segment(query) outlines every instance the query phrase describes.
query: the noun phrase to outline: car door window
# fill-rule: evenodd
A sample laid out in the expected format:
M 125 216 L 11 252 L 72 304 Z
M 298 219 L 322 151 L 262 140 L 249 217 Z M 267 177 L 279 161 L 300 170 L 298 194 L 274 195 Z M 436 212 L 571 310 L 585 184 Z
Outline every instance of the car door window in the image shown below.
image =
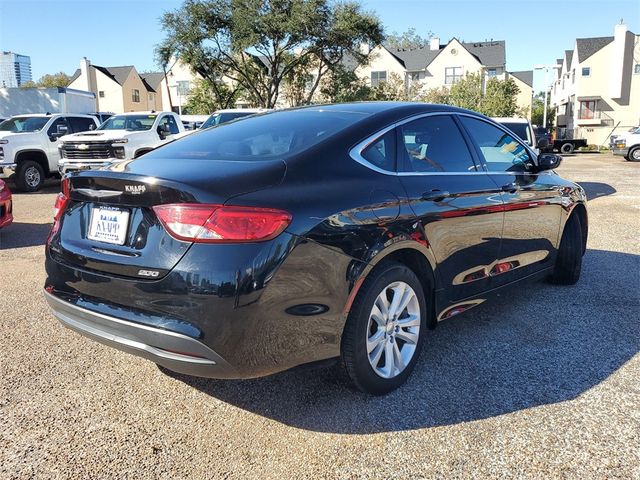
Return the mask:
M 69 126 L 67 121 L 65 117 L 59 117 L 59 118 L 55 120 L 49 128 L 47 132 L 47 135 L 51 136 L 59 132 L 59 127 L 66 127 L 68 133 L 71 133 L 69 129 Z M 65 132 L 60 132 L 63 133 L 67 133 Z
M 82 117 L 70 117 L 69 120 L 73 133 L 83 132 L 91 130 L 96 128 L 94 120 L 90 118 Z
M 396 134 L 395 129 L 392 129 L 371 144 L 362 151 L 361 156 L 371 164 L 383 170 L 391 172 L 395 172 L 396 164 Z
M 400 171 L 409 172 L 469 172 L 476 171 L 476 167 L 470 152 L 460 130 L 451 116 L 447 115 L 435 115 L 418 119 L 399 126 L 401 144 L 399 149 L 401 157 Z
M 532 160 L 527 149 L 513 136 L 509 134 L 497 127 L 483 120 L 465 116 L 461 116 L 460 119 L 472 138 L 478 146 L 484 158 L 488 171 L 502 172 L 515 171 L 523 172 L 531 169 L 533 165 Z

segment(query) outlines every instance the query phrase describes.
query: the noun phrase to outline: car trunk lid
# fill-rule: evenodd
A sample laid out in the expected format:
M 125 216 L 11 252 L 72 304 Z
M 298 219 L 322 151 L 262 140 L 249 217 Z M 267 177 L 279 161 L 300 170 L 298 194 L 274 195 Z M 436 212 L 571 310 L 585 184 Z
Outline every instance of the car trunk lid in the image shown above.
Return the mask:
M 152 280 L 162 278 L 174 267 L 191 246 L 191 242 L 176 239 L 168 233 L 153 210 L 153 206 L 180 203 L 224 204 L 232 197 L 265 188 L 280 182 L 285 174 L 285 165 L 281 160 L 255 162 L 183 161 L 173 163 L 161 160 L 150 163 L 142 158 L 131 162 L 123 162 L 104 170 L 80 172 L 69 177 L 69 202 L 61 219 L 59 231 L 50 239 L 49 246 L 52 256 L 63 263 L 102 273 Z M 153 174 L 162 171 L 162 176 Z

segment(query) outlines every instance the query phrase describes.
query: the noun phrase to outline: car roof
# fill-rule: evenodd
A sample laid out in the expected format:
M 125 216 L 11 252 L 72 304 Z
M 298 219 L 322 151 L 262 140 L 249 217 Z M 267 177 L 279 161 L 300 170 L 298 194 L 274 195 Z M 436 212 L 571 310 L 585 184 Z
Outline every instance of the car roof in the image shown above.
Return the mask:
M 506 122 L 513 123 L 529 123 L 529 120 L 526 119 L 521 117 L 492 117 L 492 121 L 493 120 L 500 123 Z

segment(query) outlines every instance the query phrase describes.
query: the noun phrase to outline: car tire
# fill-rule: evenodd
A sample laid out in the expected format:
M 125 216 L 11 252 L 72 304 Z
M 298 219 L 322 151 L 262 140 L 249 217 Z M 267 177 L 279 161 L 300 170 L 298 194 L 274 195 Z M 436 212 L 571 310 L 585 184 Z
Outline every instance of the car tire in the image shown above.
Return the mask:
M 628 161 L 636 162 L 640 162 L 640 146 L 635 146 L 629 150 L 629 152 L 627 156 Z
M 18 170 L 16 176 L 16 184 L 19 189 L 25 192 L 34 192 L 40 190 L 45 180 L 45 174 L 41 165 L 34 161 L 28 160 L 20 163 L 18 166 Z
M 560 150 L 561 153 L 570 154 L 574 152 L 574 145 L 570 143 L 565 143 L 561 145 Z
M 419 357 L 427 330 L 427 307 L 422 284 L 413 271 L 404 265 L 396 262 L 385 262 L 374 269 L 364 282 L 354 301 L 344 329 L 341 345 L 342 363 L 353 384 L 362 391 L 374 395 L 383 395 L 401 386 L 410 375 Z M 394 304 L 394 297 L 399 304 Z
M 552 275 L 550 279 L 551 283 L 563 285 L 574 285 L 580 279 L 583 253 L 583 244 L 581 223 L 577 214 L 572 214 L 569 218 L 565 226 L 558 251 L 556 261 Z

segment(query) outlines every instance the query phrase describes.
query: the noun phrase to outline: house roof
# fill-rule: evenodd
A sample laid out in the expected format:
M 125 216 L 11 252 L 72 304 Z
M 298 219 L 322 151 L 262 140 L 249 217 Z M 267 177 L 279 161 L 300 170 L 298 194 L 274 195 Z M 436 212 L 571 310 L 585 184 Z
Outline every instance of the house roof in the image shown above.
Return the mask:
M 486 66 L 503 66 L 506 62 L 506 54 L 505 41 L 490 41 L 486 42 L 460 42 L 466 50 L 478 60 L 482 64 Z M 409 50 L 397 49 L 386 49 L 409 71 L 423 70 L 430 64 L 447 45 L 441 45 L 438 50 L 432 50 L 427 46 L 422 48 Z
M 123 85 L 127 79 L 130 73 L 134 68 L 134 66 L 128 66 L 106 67 L 95 67 L 98 69 L 103 69 L 107 71 L 113 78 L 118 84 Z
M 510 72 L 511 75 L 517 78 L 524 83 L 531 87 L 533 87 L 533 72 L 534 71 L 531 70 L 527 71 L 522 71 Z
M 612 35 L 607 37 L 580 38 L 576 39 L 578 58 L 578 62 L 582 62 L 604 47 L 610 43 L 615 39 Z
M 565 50 L 565 56 L 567 67 L 568 70 L 570 68 L 573 55 L 573 50 Z
M 157 92 L 160 88 L 161 83 L 164 79 L 164 72 L 150 72 L 146 73 L 139 74 L 148 91 L 152 91 Z
M 120 85 L 123 85 L 128 77 L 130 72 L 134 69 L 134 66 L 101 67 L 101 66 L 91 64 L 91 66 L 105 75 Z M 76 80 L 80 75 L 80 69 L 77 69 L 71 78 L 70 83 Z

